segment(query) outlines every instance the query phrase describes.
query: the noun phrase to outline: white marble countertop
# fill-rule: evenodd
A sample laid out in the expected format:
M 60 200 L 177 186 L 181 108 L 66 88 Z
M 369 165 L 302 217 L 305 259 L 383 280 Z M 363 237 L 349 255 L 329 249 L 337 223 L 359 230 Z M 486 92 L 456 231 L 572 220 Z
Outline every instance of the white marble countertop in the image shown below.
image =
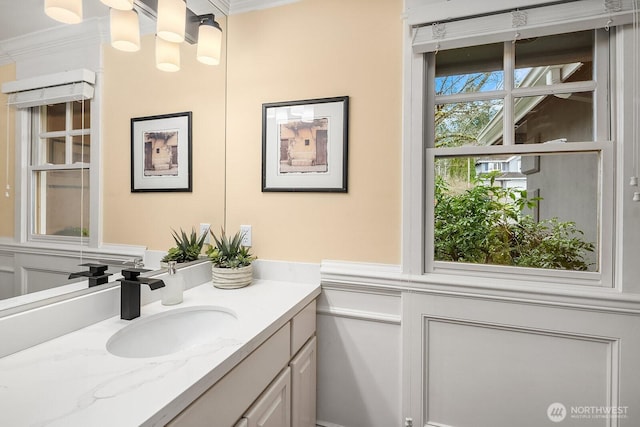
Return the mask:
M 220 290 L 207 283 L 184 292 L 184 303 L 173 306 L 162 306 L 159 301 L 141 307 L 141 317 L 132 321 L 122 320 L 117 316 L 0 359 L 0 426 L 58 426 L 71 427 L 163 425 L 174 417 L 225 374 L 320 293 L 320 285 L 261 280 L 255 280 L 251 286 L 235 290 Z M 214 304 L 231 310 L 238 316 L 238 322 L 221 337 L 210 343 L 160 357 L 146 358 L 122 358 L 110 354 L 105 347 L 107 340 L 117 331 L 130 324 L 153 314 L 177 308 Z

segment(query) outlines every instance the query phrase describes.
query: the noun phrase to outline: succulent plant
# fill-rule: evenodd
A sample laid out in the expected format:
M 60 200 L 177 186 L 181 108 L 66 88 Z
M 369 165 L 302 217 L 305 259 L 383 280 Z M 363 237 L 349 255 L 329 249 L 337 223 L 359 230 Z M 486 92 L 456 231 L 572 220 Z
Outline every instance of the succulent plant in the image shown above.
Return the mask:
M 249 248 L 241 244 L 243 235 L 238 231 L 232 238 L 228 237 L 222 228 L 219 237 L 210 231 L 216 245 L 211 245 L 207 251 L 207 255 L 211 260 L 214 266 L 220 268 L 237 268 L 249 265 L 257 258 L 250 253 Z
M 181 263 L 182 262 L 187 262 L 197 260 L 203 248 L 206 234 L 202 234 L 199 238 L 194 228 L 192 228 L 191 232 L 188 236 L 181 228 L 179 233 L 172 229 L 172 235 L 176 244 L 176 246 L 169 249 L 167 255 L 162 260 L 163 262 L 174 261 Z

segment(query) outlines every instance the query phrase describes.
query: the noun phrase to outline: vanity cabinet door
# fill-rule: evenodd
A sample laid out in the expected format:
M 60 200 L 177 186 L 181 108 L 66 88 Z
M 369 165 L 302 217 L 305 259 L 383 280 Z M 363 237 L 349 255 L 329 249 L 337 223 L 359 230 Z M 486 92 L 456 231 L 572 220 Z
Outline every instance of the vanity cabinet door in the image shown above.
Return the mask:
M 288 366 L 274 381 L 267 389 L 264 393 L 252 406 L 247 412 L 244 417 L 247 422 L 247 427 L 291 427 L 291 370 Z
M 294 358 L 290 362 L 291 371 L 292 397 L 292 427 L 316 427 L 316 337 L 312 337 Z

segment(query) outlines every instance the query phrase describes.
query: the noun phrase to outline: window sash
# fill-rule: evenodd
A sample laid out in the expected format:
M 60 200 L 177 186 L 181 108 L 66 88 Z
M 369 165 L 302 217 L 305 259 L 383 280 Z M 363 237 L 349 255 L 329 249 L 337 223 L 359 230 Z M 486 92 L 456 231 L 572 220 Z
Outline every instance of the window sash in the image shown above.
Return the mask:
M 32 133 L 29 142 L 28 156 L 29 160 L 27 183 L 29 190 L 28 207 L 27 239 L 31 241 L 64 244 L 76 244 L 89 245 L 89 237 L 73 236 L 63 236 L 35 233 L 38 214 L 42 218 L 46 217 L 46 207 L 39 207 L 40 201 L 36 200 L 38 196 L 37 188 L 39 183 L 37 177 L 38 172 L 57 171 L 91 171 L 91 163 L 81 162 L 73 162 L 73 138 L 79 136 L 91 136 L 90 121 L 84 123 L 83 129 L 73 129 L 73 101 L 65 102 L 65 131 L 42 132 L 43 117 L 39 106 L 32 107 L 30 116 Z M 52 164 L 46 163 L 44 141 L 52 137 L 65 138 L 65 163 L 59 164 Z M 42 212 L 37 212 L 38 208 Z
M 488 274 L 496 277 L 513 278 L 514 274 L 532 281 L 556 282 L 589 286 L 612 287 L 613 241 L 606 236 L 613 236 L 613 213 L 611 207 L 614 202 L 613 182 L 614 154 L 614 143 L 610 141 L 593 142 L 589 141 L 560 144 L 528 144 L 505 146 L 494 146 L 484 147 L 470 146 L 450 148 L 430 148 L 426 150 L 425 165 L 426 172 L 424 228 L 425 232 L 424 251 L 424 273 L 442 273 L 479 276 Z M 600 156 L 600 173 L 598 214 L 600 226 L 598 230 L 598 248 L 599 270 L 595 272 L 574 271 L 480 264 L 460 263 L 434 260 L 434 193 L 435 171 L 432 166 L 438 157 L 483 156 L 513 154 L 586 153 L 584 152 L 597 152 Z
M 515 68 L 515 49 L 512 42 L 508 41 L 503 44 L 504 89 L 491 91 L 466 93 L 460 93 L 449 95 L 436 95 L 434 85 L 430 83 L 435 80 L 437 53 L 425 53 L 426 70 L 425 75 L 425 86 L 427 90 L 425 109 L 425 129 L 427 137 L 427 147 L 433 147 L 435 143 L 435 124 L 433 118 L 435 114 L 435 106 L 438 104 L 503 99 L 503 109 L 501 113 L 503 118 L 503 145 L 511 145 L 515 143 L 515 132 L 512 125 L 516 122 L 516 113 L 514 109 L 514 100 L 518 98 L 536 96 L 545 96 L 570 92 L 594 92 L 593 122 L 594 126 L 594 139 L 604 140 L 610 138 L 610 118 L 607 114 L 609 98 L 606 93 L 609 79 L 608 66 L 595 67 L 593 80 L 563 83 L 533 87 L 515 87 L 513 79 Z M 594 65 L 602 64 L 604 58 L 609 58 L 609 35 L 595 30 L 594 51 Z M 607 82 L 599 87 L 598 82 Z

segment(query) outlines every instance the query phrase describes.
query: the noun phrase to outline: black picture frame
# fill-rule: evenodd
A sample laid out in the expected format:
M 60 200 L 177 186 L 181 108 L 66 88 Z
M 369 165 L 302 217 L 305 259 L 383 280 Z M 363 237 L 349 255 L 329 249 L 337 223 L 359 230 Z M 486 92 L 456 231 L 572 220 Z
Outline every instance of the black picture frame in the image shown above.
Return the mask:
M 192 112 L 182 112 L 169 114 L 132 118 L 131 123 L 131 192 L 192 192 Z
M 348 189 L 348 140 L 349 96 L 268 103 L 262 104 L 262 192 L 335 192 L 346 193 Z

